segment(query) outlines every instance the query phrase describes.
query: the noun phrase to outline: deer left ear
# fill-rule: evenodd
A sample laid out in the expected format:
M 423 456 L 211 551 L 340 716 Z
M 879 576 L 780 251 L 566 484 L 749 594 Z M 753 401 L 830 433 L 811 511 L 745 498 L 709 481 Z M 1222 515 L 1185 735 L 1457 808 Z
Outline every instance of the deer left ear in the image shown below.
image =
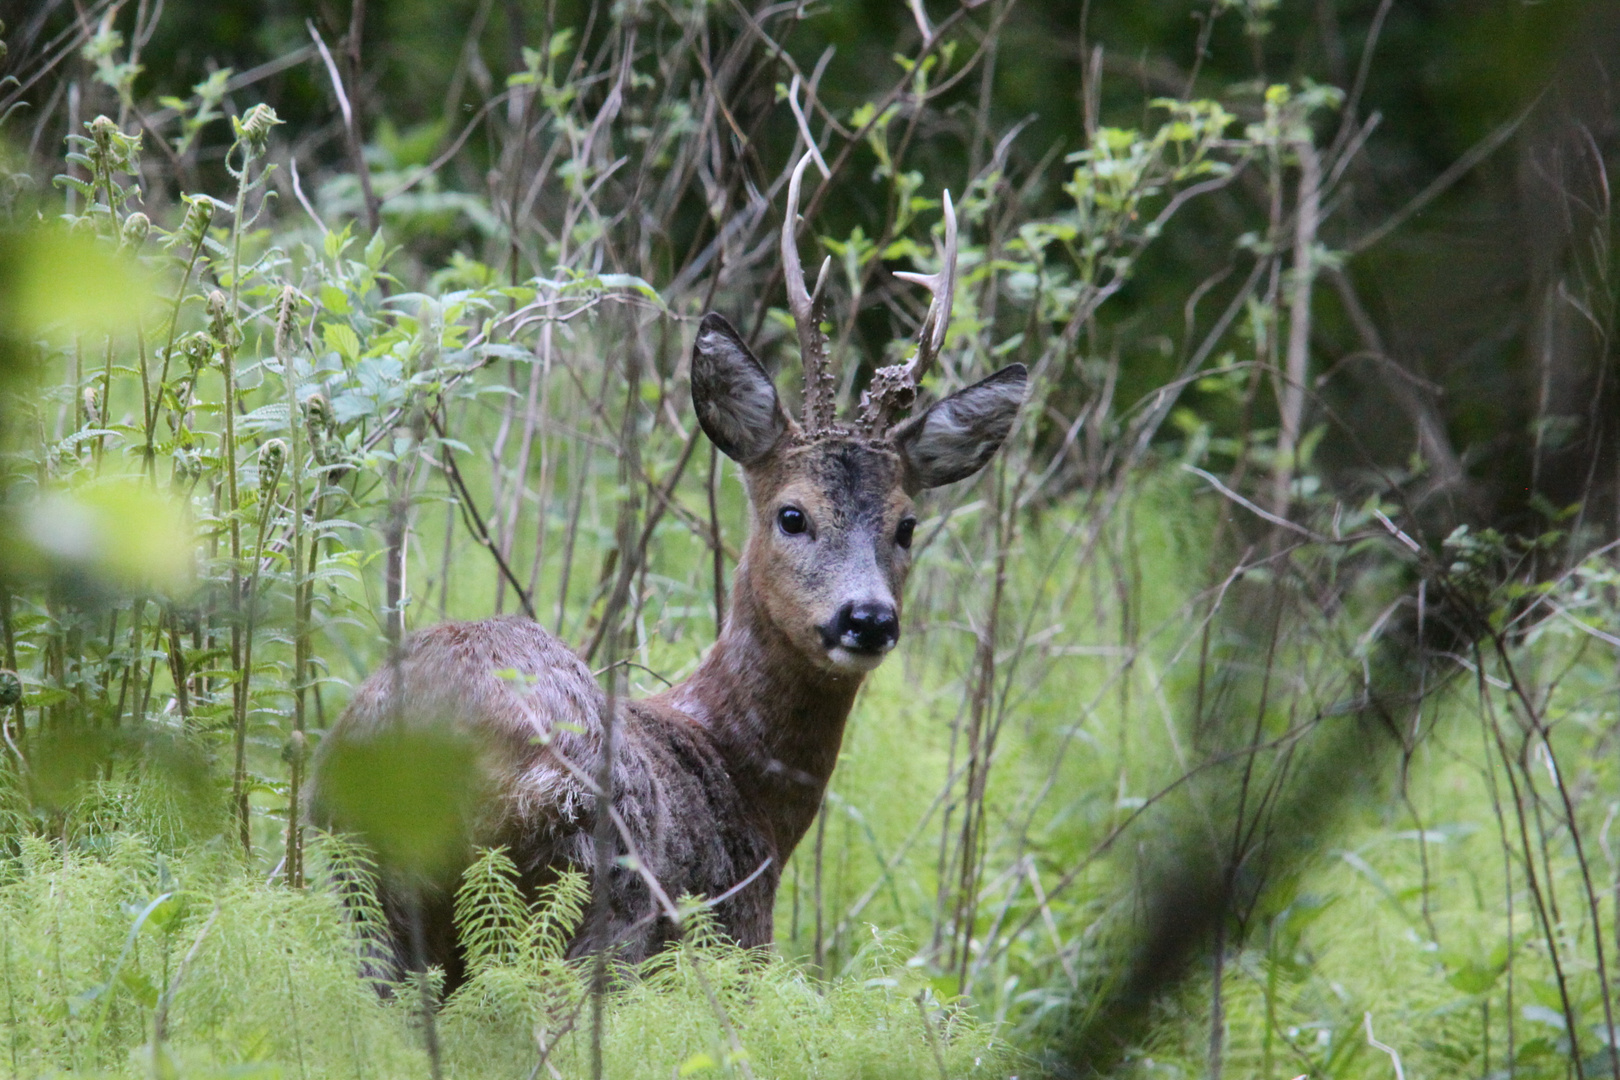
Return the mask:
M 1027 367 L 1014 363 L 985 379 L 935 403 L 919 415 L 910 418 L 895 429 L 892 438 L 905 463 L 909 489 L 918 490 L 940 486 L 971 476 L 987 463 L 1008 436 L 1027 390 Z
M 762 459 L 778 442 L 790 423 L 768 374 L 725 318 L 712 312 L 703 318 L 694 343 L 691 370 L 691 390 L 695 412 L 703 429 L 720 451 L 745 466 Z

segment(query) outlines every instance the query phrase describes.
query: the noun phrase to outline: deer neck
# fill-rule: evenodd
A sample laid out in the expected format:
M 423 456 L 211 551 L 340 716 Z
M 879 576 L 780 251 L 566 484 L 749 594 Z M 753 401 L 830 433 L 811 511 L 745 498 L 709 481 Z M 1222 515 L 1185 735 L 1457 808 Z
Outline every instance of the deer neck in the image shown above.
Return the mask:
M 863 677 L 828 672 L 807 662 L 767 618 L 744 562 L 737 574 L 729 616 L 720 638 L 688 680 L 659 696 L 708 730 L 727 760 L 742 797 L 750 804 L 756 819 L 770 828 L 780 863 L 785 860 L 813 822 L 838 756 L 844 727 Z

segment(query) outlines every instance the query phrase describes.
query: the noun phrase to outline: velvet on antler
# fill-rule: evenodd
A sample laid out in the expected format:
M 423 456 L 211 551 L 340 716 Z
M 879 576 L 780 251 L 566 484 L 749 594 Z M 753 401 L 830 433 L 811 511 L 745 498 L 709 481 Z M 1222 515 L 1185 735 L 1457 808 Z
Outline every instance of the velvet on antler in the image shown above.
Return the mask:
M 933 274 L 896 272 L 895 277 L 929 288 L 932 298 L 919 333 L 917 350 L 907 363 L 877 369 L 862 399 L 857 427 L 871 438 L 885 437 L 897 414 L 913 405 L 920 383 L 935 362 L 946 337 L 954 293 L 958 247 L 956 214 L 949 191 L 943 193 L 945 233 L 940 270 Z M 805 384 L 802 426 L 811 433 L 832 428 L 837 420 L 834 381 L 826 353 L 827 337 L 821 332 L 823 288 L 832 259 L 823 260 L 813 293 L 807 290 L 796 238 L 802 177 L 814 154 L 807 152 L 796 164 L 789 183 L 787 207 L 781 239 L 781 252 L 789 306 L 799 339 Z
M 877 369 L 862 398 L 859 425 L 869 436 L 880 437 L 887 432 L 896 414 L 912 405 L 921 382 L 933 365 L 944 343 L 950 318 L 955 285 L 958 244 L 956 214 L 948 189 L 943 196 L 945 234 L 940 270 L 932 275 L 898 271 L 893 276 L 928 288 L 933 297 L 919 331 L 917 350 L 907 363 Z

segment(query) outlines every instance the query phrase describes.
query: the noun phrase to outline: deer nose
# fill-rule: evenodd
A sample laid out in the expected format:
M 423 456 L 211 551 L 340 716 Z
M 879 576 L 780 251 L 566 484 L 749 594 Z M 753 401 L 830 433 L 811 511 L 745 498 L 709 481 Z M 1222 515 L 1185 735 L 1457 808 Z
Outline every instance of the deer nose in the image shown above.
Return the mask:
M 884 602 L 862 602 L 844 605 L 836 618 L 837 643 L 845 648 L 866 652 L 885 652 L 895 644 L 898 638 L 899 626 L 894 606 Z

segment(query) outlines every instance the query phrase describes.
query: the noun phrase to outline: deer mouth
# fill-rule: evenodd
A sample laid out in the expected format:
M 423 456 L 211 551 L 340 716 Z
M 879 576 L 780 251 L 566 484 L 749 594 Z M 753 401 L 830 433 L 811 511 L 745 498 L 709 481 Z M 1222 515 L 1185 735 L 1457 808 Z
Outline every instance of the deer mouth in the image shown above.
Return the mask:
M 869 672 L 877 668 L 893 646 L 892 643 L 884 647 L 872 649 L 835 645 L 827 650 L 827 656 L 834 667 L 842 671 L 857 672 Z
M 897 643 L 899 632 L 897 614 L 893 606 L 885 602 L 861 602 L 845 605 L 830 623 L 819 628 L 826 654 L 834 667 L 842 670 L 866 672 L 876 668 Z

